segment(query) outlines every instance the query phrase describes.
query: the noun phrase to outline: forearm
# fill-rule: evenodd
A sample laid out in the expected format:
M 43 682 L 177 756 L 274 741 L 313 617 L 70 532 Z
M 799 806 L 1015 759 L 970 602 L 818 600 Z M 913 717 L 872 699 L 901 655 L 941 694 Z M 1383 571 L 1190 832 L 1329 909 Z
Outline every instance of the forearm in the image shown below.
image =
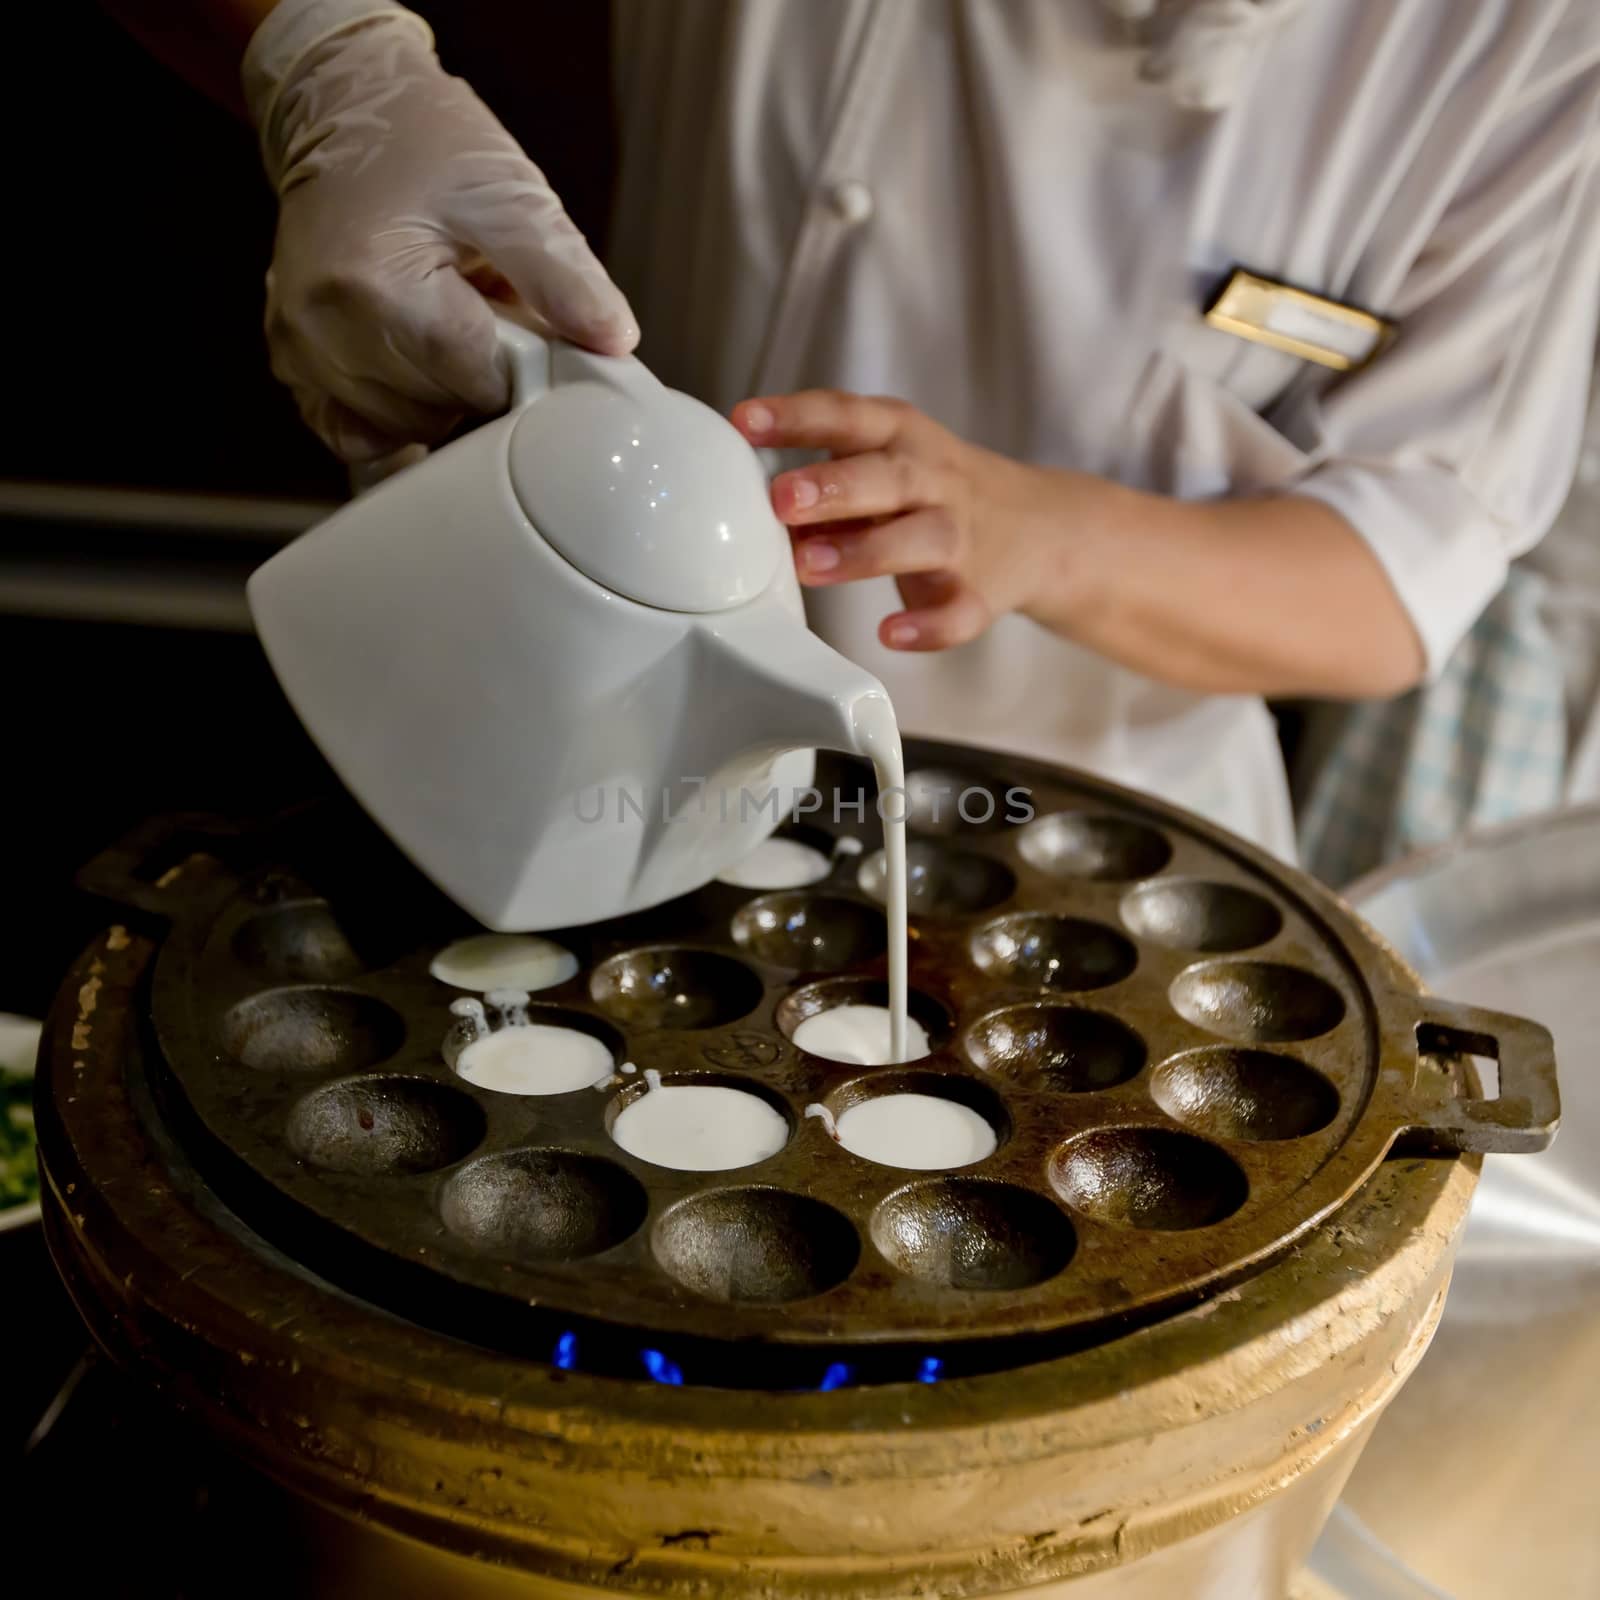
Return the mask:
M 152 54 L 196 88 L 241 117 L 245 106 L 239 84 L 240 64 L 251 36 L 278 0 L 101 0 L 102 7 Z
M 1417 684 L 1425 667 L 1422 647 L 1405 609 L 1368 546 L 1343 518 L 1320 502 L 1293 495 L 1190 503 L 1103 483 L 1088 495 L 1095 509 L 1072 539 L 1072 554 L 1040 588 L 1040 602 L 1027 608 L 1034 619 L 1141 673 L 1197 692 L 1373 698 L 1395 695 Z M 1065 505 L 1083 504 L 1082 480 L 1065 487 Z

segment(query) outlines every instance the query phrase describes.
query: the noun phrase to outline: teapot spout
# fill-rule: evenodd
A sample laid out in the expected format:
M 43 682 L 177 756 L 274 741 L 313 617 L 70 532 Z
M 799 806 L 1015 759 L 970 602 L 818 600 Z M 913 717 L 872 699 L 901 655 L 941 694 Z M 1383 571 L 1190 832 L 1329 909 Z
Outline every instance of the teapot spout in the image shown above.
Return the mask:
M 716 691 L 710 698 L 721 721 L 714 735 L 726 747 L 768 756 L 795 749 L 828 749 L 875 759 L 895 725 L 888 694 L 874 676 L 830 647 L 784 607 L 756 606 L 705 619 L 699 636 L 708 652 L 706 680 Z

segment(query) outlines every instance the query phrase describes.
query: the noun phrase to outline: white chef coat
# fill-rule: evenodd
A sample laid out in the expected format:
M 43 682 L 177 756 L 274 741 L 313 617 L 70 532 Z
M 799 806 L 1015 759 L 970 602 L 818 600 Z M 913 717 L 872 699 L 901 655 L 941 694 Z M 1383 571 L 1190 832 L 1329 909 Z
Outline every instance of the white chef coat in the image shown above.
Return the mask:
M 1322 0 L 1264 9 L 1233 104 L 1218 114 L 1185 110 L 1165 88 L 1142 80 L 1136 36 L 1098 0 L 614 0 L 623 164 L 609 261 L 645 329 L 641 354 L 663 378 L 725 409 L 744 396 L 820 384 L 904 397 L 964 437 L 1012 456 L 1191 498 L 1286 488 L 1322 499 L 1353 523 L 1389 574 L 1437 667 L 1559 507 L 1575 461 L 1600 271 L 1600 8 L 1587 0 Z M 876 624 L 899 604 L 887 579 L 810 593 L 814 626 L 885 682 L 905 730 L 1066 761 L 1185 804 L 1287 855 L 1293 850 L 1286 788 L 1270 715 L 1256 697 L 1199 697 L 1111 664 L 1015 615 L 967 646 L 937 654 L 895 654 L 877 644 Z M 1204 324 L 1207 294 L 1235 264 L 1396 319 L 1399 339 L 1363 372 L 1341 378 Z

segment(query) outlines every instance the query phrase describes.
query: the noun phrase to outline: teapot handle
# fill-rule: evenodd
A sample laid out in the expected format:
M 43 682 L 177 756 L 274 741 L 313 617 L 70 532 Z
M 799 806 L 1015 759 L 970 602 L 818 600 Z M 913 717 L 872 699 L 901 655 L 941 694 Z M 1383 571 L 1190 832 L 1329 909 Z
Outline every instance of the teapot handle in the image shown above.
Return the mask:
M 551 347 L 547 340 L 504 315 L 496 314 L 497 359 L 509 381 L 511 389 L 510 412 L 522 410 L 551 387 Z
M 549 340 L 497 312 L 497 358 L 510 383 L 512 392 L 508 414 L 524 409 L 557 384 L 585 379 L 597 380 L 625 392 L 636 393 L 659 390 L 660 382 L 635 356 L 605 356 L 561 340 Z
M 497 311 L 496 316 L 496 359 L 509 382 L 512 396 L 507 414 L 514 414 L 530 405 L 551 387 L 551 346 L 545 339 Z M 413 443 L 377 461 L 353 464 L 348 468 L 351 493 L 358 496 L 375 487 L 403 468 L 427 456 L 427 447 Z

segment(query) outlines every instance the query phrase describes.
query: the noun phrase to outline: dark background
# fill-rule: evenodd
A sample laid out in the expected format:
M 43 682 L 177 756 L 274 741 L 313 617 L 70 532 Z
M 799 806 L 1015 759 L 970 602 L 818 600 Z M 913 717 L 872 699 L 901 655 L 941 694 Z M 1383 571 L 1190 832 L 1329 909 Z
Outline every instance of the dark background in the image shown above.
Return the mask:
M 253 132 L 176 78 L 87 0 L 55 0 L 29 11 L 26 54 L 13 56 L 0 121 L 14 185 L 10 208 L 6 350 L 7 427 L 0 436 L 0 476 L 320 498 L 344 493 L 344 475 L 297 421 L 292 405 L 268 376 L 261 330 L 262 277 L 270 258 L 275 206 L 258 160 Z M 442 60 L 467 79 L 535 156 L 590 239 L 603 241 L 613 146 L 606 57 L 608 6 L 601 0 L 465 0 L 447 5 L 415 1 L 435 29 Z
M 265 813 L 333 783 L 279 694 L 254 639 L 244 630 L 106 621 L 129 610 L 116 597 L 145 583 L 156 595 L 199 579 L 236 601 L 248 572 L 276 548 L 294 503 L 334 503 L 347 493 L 346 475 L 306 430 L 268 372 L 260 319 L 276 209 L 249 130 L 159 65 L 88 0 L 10 9 L 0 130 L 7 190 L 0 281 L 4 294 L 0 514 L 0 813 L 6 820 L 0 899 L 0 1009 L 42 1017 L 78 950 L 115 915 L 72 891 L 77 866 L 150 814 L 172 810 Z M 25 1462 L 16 1453 L 83 1349 L 84 1336 L 52 1277 L 37 1227 L 0 1236 L 0 1305 L 14 1311 L 0 1340 L 9 1378 L 0 1387 L 0 1492 L 17 1469 L 31 1492 L 11 1503 L 19 1531 L 74 1494 L 106 1507 L 102 1537 L 75 1545 L 85 1586 L 102 1595 L 175 1593 L 161 1547 L 193 1512 L 192 1444 L 96 1368 L 46 1444 Z M 606 31 L 609 7 L 600 0 L 421 3 L 448 65 L 471 81 L 545 168 L 582 228 L 602 242 L 613 152 Z M 172 525 L 141 511 L 152 491 L 243 497 L 243 527 L 216 525 L 204 503 Z M 43 606 L 27 581 L 47 568 L 82 595 Z M 86 512 L 56 491 L 84 487 L 136 492 Z M 83 1471 L 95 1459 L 107 1463 L 98 1493 Z M 22 501 L 19 485 L 47 487 Z
M 55 0 L 8 20 L 8 87 L 0 102 L 0 137 L 10 181 L 4 261 L 6 318 L 0 484 L 71 484 L 333 502 L 347 493 L 345 474 L 306 430 L 267 370 L 260 316 L 275 210 L 250 130 L 174 76 L 86 0 Z M 105 623 L 90 599 L 70 617 L 44 614 L 21 594 L 24 565 L 54 562 L 72 579 L 199 575 L 233 586 L 276 547 L 275 537 L 223 536 L 201 524 L 176 531 L 15 512 L 0 513 L 0 758 L 9 823 L 4 933 L 0 935 L 0 1009 L 41 1014 L 88 926 L 68 887 L 76 866 L 143 816 L 163 809 L 259 811 L 328 781 L 278 694 L 253 639 L 241 632 Z M 613 153 L 605 4 L 554 0 L 422 4 L 447 64 L 470 81 L 540 162 L 591 239 L 603 243 Z

